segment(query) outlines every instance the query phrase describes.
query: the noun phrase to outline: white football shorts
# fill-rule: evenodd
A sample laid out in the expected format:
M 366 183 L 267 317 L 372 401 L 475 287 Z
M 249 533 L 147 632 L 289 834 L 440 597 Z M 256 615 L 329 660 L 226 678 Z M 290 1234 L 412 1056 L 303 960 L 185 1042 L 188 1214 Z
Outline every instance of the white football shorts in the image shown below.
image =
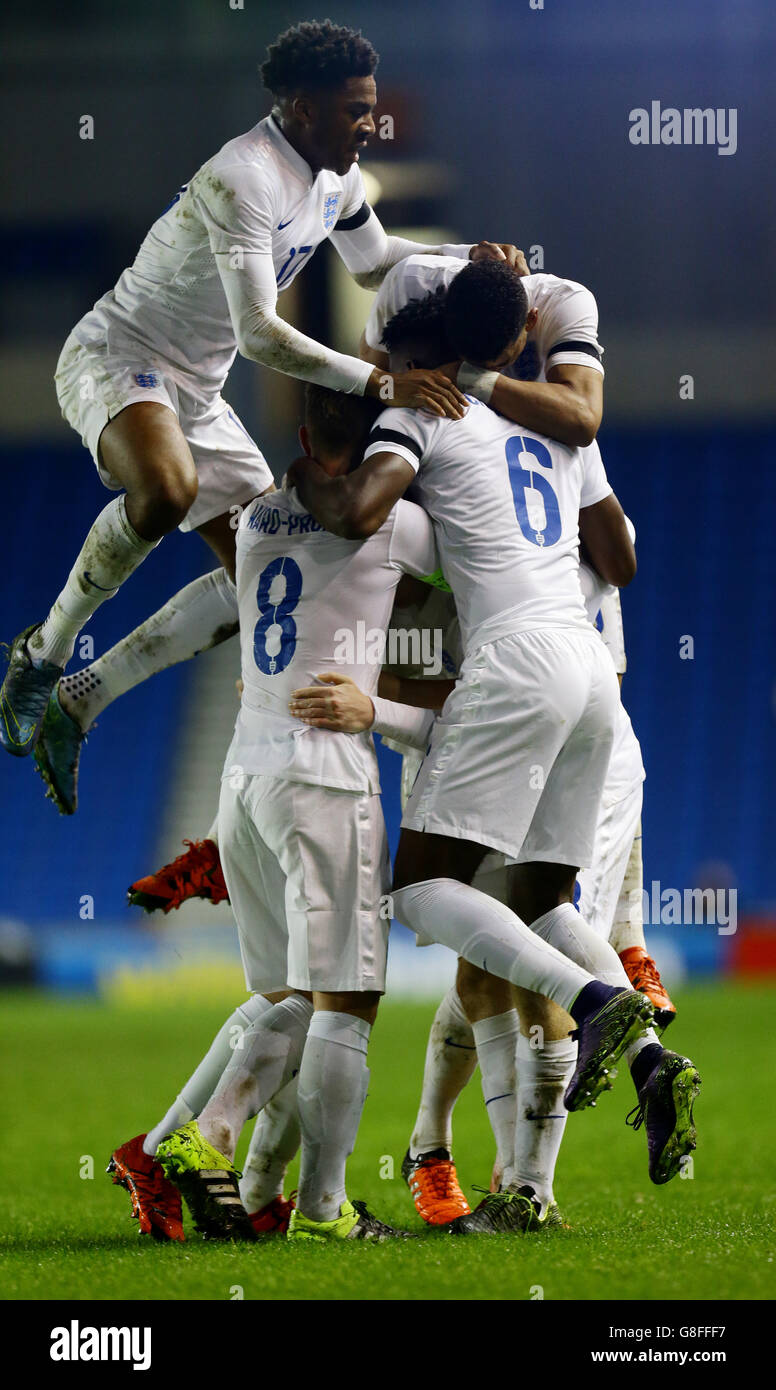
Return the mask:
M 580 870 L 578 877 L 580 892 L 578 907 L 583 918 L 606 940 L 617 939 L 618 929 L 626 925 L 639 926 L 643 924 L 642 898 L 641 823 L 643 788 L 639 783 L 624 800 L 603 808 L 596 834 L 596 851 L 594 861 L 590 868 Z
M 218 829 L 221 861 L 237 926 L 247 987 L 251 992 L 270 993 L 287 987 L 300 990 L 384 992 L 389 924 L 387 905 L 390 880 L 388 845 L 380 797 L 237 771 L 224 777 L 221 786 Z
M 517 860 L 554 862 L 578 867 L 592 863 L 597 820 L 610 757 L 619 690 L 611 659 L 594 629 L 545 629 L 507 636 L 482 647 L 463 663 L 460 678 L 434 725 L 430 748 L 417 776 L 401 823 L 404 828 L 478 842 Z
M 198 496 L 178 529 L 192 531 L 237 505 L 243 505 L 273 485 L 273 475 L 264 457 L 232 409 L 220 395 L 200 397 L 192 390 L 190 379 L 150 354 L 144 356 L 141 345 L 122 341 L 108 343 L 102 339 L 85 347 L 71 334 L 64 344 L 55 373 L 56 394 L 65 420 L 76 430 L 95 462 L 102 483 L 115 492 L 123 487 L 99 462 L 98 445 L 103 428 L 128 405 L 140 401 L 156 401 L 170 408 L 177 417 L 197 470 L 199 483 Z

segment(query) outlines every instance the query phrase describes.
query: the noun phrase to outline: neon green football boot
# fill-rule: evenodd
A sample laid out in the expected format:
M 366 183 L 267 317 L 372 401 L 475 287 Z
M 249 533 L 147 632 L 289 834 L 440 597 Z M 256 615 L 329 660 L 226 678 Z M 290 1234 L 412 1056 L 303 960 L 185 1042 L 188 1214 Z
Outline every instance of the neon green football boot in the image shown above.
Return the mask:
M 364 1202 L 346 1200 L 341 1204 L 339 1217 L 329 1222 L 314 1221 L 304 1216 L 297 1207 L 292 1213 L 287 1234 L 287 1240 L 310 1240 L 320 1242 L 335 1240 L 360 1239 L 381 1242 L 393 1238 L 411 1238 L 410 1233 L 390 1227 L 369 1212 Z
M 160 1163 L 166 1178 L 179 1189 L 194 1220 L 196 1229 L 209 1238 L 220 1239 L 257 1240 L 256 1232 L 240 1200 L 238 1181 L 242 1175 L 230 1160 L 206 1141 L 195 1119 L 178 1128 L 162 1140 L 156 1152 L 156 1159 Z

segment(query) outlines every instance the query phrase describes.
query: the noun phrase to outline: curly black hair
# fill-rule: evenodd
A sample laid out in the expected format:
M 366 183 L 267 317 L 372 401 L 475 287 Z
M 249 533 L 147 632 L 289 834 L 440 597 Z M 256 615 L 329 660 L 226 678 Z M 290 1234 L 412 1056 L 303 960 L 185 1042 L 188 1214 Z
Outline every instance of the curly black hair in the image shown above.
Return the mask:
M 409 300 L 385 325 L 381 341 L 389 353 L 400 350 L 403 344 L 422 347 L 424 358 L 438 365 L 455 357 L 446 329 L 445 309 L 448 292 L 447 287 L 442 285 L 422 298 Z
M 328 450 L 339 453 L 347 449 L 360 450 L 379 413 L 384 409 L 384 404 L 374 398 L 335 391 L 314 383 L 307 383 L 305 388 L 304 421 L 316 445 L 322 445 Z
M 470 263 L 452 281 L 446 297 L 444 320 L 453 355 L 479 365 L 498 359 L 509 345 L 519 337 L 524 328 L 528 310 L 527 298 L 520 276 L 506 262 L 489 260 Z
M 328 20 L 303 22 L 288 29 L 268 48 L 268 58 L 259 68 L 265 87 L 276 97 L 283 98 L 301 91 L 317 91 L 341 87 L 349 78 L 373 76 L 378 63 L 378 54 L 361 32 L 335 25 Z

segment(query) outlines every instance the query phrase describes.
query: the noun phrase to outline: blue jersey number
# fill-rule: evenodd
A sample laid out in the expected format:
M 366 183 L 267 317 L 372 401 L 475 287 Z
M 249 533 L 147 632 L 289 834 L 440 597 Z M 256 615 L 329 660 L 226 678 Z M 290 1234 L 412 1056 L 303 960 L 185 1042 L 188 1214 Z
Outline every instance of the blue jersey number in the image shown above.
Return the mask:
M 315 249 L 310 246 L 302 246 L 298 248 L 291 248 L 290 254 L 278 273 L 276 278 L 277 288 L 280 289 L 291 280 L 292 272 L 295 275 L 301 267 L 301 261 Z
M 290 556 L 280 556 L 269 563 L 260 574 L 257 595 L 257 606 L 261 616 L 254 629 L 254 655 L 257 666 L 265 675 L 279 674 L 287 667 L 294 654 L 297 638 L 296 624 L 291 614 L 298 604 L 302 587 L 302 575 L 298 565 Z
M 552 458 L 544 443 L 527 436 L 513 436 L 506 442 L 506 456 L 517 518 L 523 535 L 532 543 L 541 547 L 555 544 L 561 536 L 562 526 L 557 498 L 549 481 L 535 466 L 552 470 Z M 540 496 L 541 506 L 534 497 L 529 515 L 528 488 Z

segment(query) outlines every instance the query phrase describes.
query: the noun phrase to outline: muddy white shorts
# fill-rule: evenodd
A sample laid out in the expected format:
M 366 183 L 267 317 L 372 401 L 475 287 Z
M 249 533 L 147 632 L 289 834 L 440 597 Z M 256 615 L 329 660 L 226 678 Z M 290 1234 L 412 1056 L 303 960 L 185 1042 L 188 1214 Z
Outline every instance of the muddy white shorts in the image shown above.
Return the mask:
M 231 506 L 243 505 L 272 485 L 274 477 L 263 455 L 229 405 L 218 394 L 199 397 L 192 389 L 191 380 L 151 354 L 144 355 L 141 344 L 101 339 L 84 346 L 71 334 L 64 344 L 55 373 L 57 396 L 64 418 L 80 436 L 95 461 L 101 481 L 112 491 L 123 487 L 99 462 L 98 445 L 103 428 L 127 406 L 140 401 L 155 401 L 169 407 L 177 417 L 195 464 L 199 483 L 198 496 L 178 529 L 189 532 L 229 510 Z
M 390 881 L 388 848 L 380 796 L 335 790 L 328 787 L 239 772 L 223 777 L 219 811 L 219 850 L 237 926 L 247 986 L 251 992 L 269 993 L 285 988 L 328 991 L 384 991 L 389 920 L 387 903 Z
M 401 824 L 405 828 L 474 841 L 516 859 L 545 861 L 577 866 L 591 864 L 600 803 L 610 757 L 619 690 L 611 659 L 594 630 L 563 628 L 515 634 L 485 645 L 464 662 L 460 678 L 434 725 L 430 749 L 418 773 Z

